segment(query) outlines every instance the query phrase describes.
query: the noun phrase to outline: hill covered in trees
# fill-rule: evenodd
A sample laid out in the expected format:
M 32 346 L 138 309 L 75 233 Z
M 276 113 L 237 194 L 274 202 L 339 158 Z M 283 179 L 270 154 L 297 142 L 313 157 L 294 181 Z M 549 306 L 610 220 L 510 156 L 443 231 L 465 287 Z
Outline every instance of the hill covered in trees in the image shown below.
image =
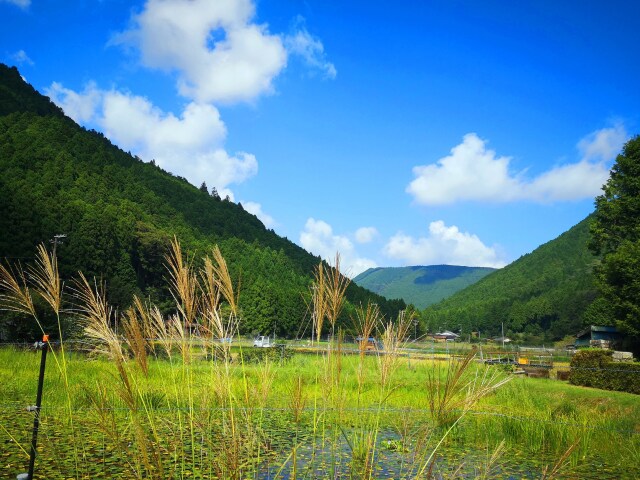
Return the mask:
M 590 216 L 566 232 L 502 269 L 495 271 L 478 282 L 424 311 L 424 319 L 432 329 L 445 328 L 460 330 L 464 333 L 480 330 L 482 336 L 499 335 L 503 323 L 506 336 L 522 335 L 526 341 L 550 341 L 574 334 L 585 324 L 595 321 L 600 324 L 612 321 L 595 317 L 596 313 L 591 305 L 597 294 L 594 282 L 593 270 L 598 261 L 587 247 L 590 237 L 589 228 Z
M 444 265 L 427 266 L 391 267 L 370 268 L 353 279 L 355 283 L 387 298 L 401 298 L 408 304 L 412 304 L 421 309 L 438 302 L 475 283 L 496 269 L 491 268 Z
M 106 280 L 110 302 L 119 307 L 127 306 L 133 294 L 142 295 L 161 305 L 169 305 L 164 256 L 174 235 L 196 262 L 217 243 L 228 262 L 232 275 L 240 284 L 240 299 L 244 320 L 242 333 L 261 332 L 289 336 L 298 335 L 306 316 L 312 270 L 320 260 L 295 244 L 265 228 L 258 218 L 244 210 L 242 206 L 197 188 L 186 181 L 119 149 L 99 132 L 86 130 L 64 115 L 62 111 L 24 81 L 17 70 L 0 64 L 0 238 L 0 257 L 8 262 L 28 263 L 33 257 L 37 245 L 50 240 L 57 234 L 67 234 L 64 243 L 57 246 L 61 275 L 67 281 L 81 271 L 89 278 L 94 276 Z M 393 317 L 405 306 L 403 301 L 389 301 L 352 283 L 347 291 L 348 304 L 340 321 L 347 327 L 354 305 L 369 300 L 376 302 L 387 316 Z M 0 338 L 28 338 L 31 327 L 11 313 L 0 312 Z

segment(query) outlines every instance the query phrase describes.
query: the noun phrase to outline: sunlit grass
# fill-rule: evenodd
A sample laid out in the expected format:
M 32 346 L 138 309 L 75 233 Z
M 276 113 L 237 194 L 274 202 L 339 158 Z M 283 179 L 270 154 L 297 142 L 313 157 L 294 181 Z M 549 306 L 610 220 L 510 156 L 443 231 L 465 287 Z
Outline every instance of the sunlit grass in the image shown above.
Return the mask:
M 262 457 L 262 461 L 282 466 L 295 449 L 297 459 L 310 459 L 310 453 L 300 448 L 316 444 L 316 457 L 320 462 L 322 442 L 328 448 L 337 441 L 336 457 L 349 451 L 355 465 L 365 465 L 373 447 L 371 434 L 384 431 L 383 448 L 391 448 L 384 443 L 389 435 L 398 440 L 391 447 L 412 452 L 422 448 L 421 441 L 432 450 L 440 436 L 424 430 L 430 423 L 429 404 L 426 392 L 429 372 L 435 371 L 431 360 L 413 361 L 410 369 L 405 363 L 397 369 L 396 387 L 381 412 L 379 408 L 377 358 L 367 355 L 364 360 L 365 380 L 358 380 L 359 357 L 355 355 L 343 358 L 342 406 L 338 417 L 335 410 L 317 408 L 324 394 L 316 373 L 323 367 L 324 357 L 311 355 L 295 355 L 289 363 L 270 366 L 271 385 L 266 394 L 258 392 L 265 379 L 265 367 L 256 363 L 232 369 L 231 394 L 240 398 L 248 384 L 252 401 L 239 410 L 254 409 L 251 424 L 256 445 L 245 453 Z M 443 446 L 443 450 L 459 448 L 492 452 L 504 439 L 505 457 L 528 455 L 541 462 L 556 458 L 580 438 L 570 464 L 575 467 L 592 462 L 602 462 L 619 475 L 631 473 L 619 467 L 635 459 L 640 448 L 637 437 L 640 403 L 635 395 L 581 388 L 549 380 L 517 378 L 481 401 L 463 418 Z M 68 360 L 70 391 L 65 393 L 64 379 L 53 370 L 48 372 L 44 390 L 42 449 L 39 472 L 56 472 L 70 458 L 72 438 L 65 425 L 67 393 L 72 398 L 76 428 L 91 445 L 77 475 L 85 478 L 98 467 L 92 464 L 100 461 L 105 469 L 125 466 L 126 448 L 118 451 L 104 430 L 113 421 L 127 447 L 132 438 L 126 427 L 131 421 L 126 404 L 112 388 L 118 385 L 117 369 L 106 357 L 88 359 L 82 354 L 70 354 Z M 211 361 L 194 358 L 186 375 L 180 358 L 176 361 L 150 359 L 148 376 L 139 375 L 135 383 L 142 407 L 154 421 L 160 433 L 159 451 L 171 461 L 181 461 L 166 471 L 178 478 L 186 477 L 196 470 L 202 472 L 217 447 L 203 437 L 221 435 L 220 401 L 211 384 Z M 0 400 L 2 425 L 14 435 L 23 447 L 28 445 L 31 417 L 23 408 L 34 396 L 39 358 L 37 353 L 5 348 L 0 350 Z M 24 453 L 1 432 L 8 457 L 16 472 L 21 461 L 26 464 Z M 405 451 L 405 474 L 414 459 Z M 59 457 L 53 464 L 45 461 L 53 453 Z M 246 474 L 259 471 L 245 466 L 242 471 Z M 292 378 L 301 381 L 296 391 Z M 134 470 L 128 469 L 132 479 L 137 476 Z M 302 397 L 297 408 L 294 399 Z M 248 414 L 240 413 L 245 423 Z
M 317 339 L 324 323 L 331 328 L 333 340 L 282 362 L 278 356 L 257 362 L 246 361 L 250 347 L 218 342 L 219 338 L 237 337 L 241 319 L 237 292 L 219 250 L 214 249 L 198 271 L 176 240 L 167 259 L 175 311 L 164 319 L 157 308 L 138 299 L 119 318 L 106 302 L 104 287 L 81 276 L 72 291 L 74 317 L 84 325 L 83 353 L 54 347 L 55 364 L 46 373 L 36 478 L 280 478 L 379 478 L 457 478 L 461 475 L 487 478 L 504 473 L 551 478 L 571 468 L 582 478 L 597 464 L 599 478 L 621 478 L 639 473 L 628 465 L 638 465 L 640 405 L 635 395 L 584 389 L 552 381 L 510 377 L 501 370 L 476 361 L 476 351 L 467 349 L 449 358 L 423 347 L 405 356 L 411 315 L 404 311 L 395 319 L 384 319 L 372 305 L 361 307 L 353 324 L 365 339 L 375 331 L 385 349 L 368 351 L 365 344 L 346 346 L 335 323 L 342 306 L 346 281 L 326 265 L 318 268 L 311 298 Z M 23 408 L 34 398 L 39 359 L 36 352 L 6 348 L 0 349 L 0 421 L 1 469 L 12 474 L 24 471 L 33 415 Z M 25 303 L 28 277 L 9 278 L 17 269 L 2 270 L 3 302 L 11 308 Z M 35 292 L 59 292 L 54 269 L 37 280 Z M 65 302 L 49 303 L 57 313 Z M 54 287 L 47 290 L 46 277 Z

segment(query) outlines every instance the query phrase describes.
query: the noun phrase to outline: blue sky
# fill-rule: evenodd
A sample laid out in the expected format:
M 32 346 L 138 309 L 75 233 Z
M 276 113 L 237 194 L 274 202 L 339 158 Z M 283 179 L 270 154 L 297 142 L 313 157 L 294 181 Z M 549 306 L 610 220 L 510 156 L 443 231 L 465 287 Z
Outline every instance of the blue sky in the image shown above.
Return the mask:
M 357 2 L 214 0 L 101 0 L 0 0 L 0 60 L 16 67 L 37 90 L 46 93 L 81 124 L 104 132 L 114 143 L 198 185 L 205 181 L 258 215 L 266 225 L 314 253 L 330 258 L 338 251 L 352 276 L 369 267 L 443 263 L 502 267 L 570 228 L 593 210 L 593 201 L 624 141 L 640 132 L 640 51 L 640 3 L 625 1 L 457 1 Z

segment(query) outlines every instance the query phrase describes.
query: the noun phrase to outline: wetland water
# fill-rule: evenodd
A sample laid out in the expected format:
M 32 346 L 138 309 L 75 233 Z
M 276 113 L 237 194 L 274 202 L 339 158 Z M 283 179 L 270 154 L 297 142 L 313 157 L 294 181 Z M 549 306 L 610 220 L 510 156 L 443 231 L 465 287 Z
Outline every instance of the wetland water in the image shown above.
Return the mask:
M 292 456 L 291 435 L 285 432 L 281 433 L 282 445 L 289 444 L 289 449 L 260 464 L 255 475 L 259 480 L 269 480 L 299 478 L 361 478 L 363 464 L 355 462 L 352 441 L 347 437 L 358 436 L 357 431 L 345 432 L 341 431 L 339 437 L 314 440 L 308 436 L 302 435 L 298 438 L 299 445 L 295 453 L 295 462 Z M 493 452 L 470 446 L 466 447 L 454 444 L 440 445 L 431 469 L 432 478 L 440 480 L 485 478 L 510 480 L 539 479 L 545 466 L 551 469 L 558 458 L 534 458 L 525 452 L 504 451 L 492 464 L 489 460 Z M 430 466 L 428 462 L 432 449 L 420 447 L 415 439 L 403 441 L 401 436 L 392 431 L 384 431 L 379 433 L 371 466 L 372 478 L 381 479 L 404 479 L 423 478 Z M 611 480 L 623 478 L 636 479 L 639 472 L 637 466 L 623 471 L 594 462 L 564 466 L 558 478 L 601 479 Z M 415 455 L 421 449 L 423 454 Z M 273 446 L 277 448 L 277 440 Z
M 297 426 L 278 415 L 263 419 L 259 458 L 246 458 L 242 478 L 268 480 L 298 478 L 315 479 L 360 478 L 364 464 L 356 459 L 366 457 L 367 449 L 359 446 L 358 440 L 366 437 L 367 431 L 356 428 L 323 429 L 312 432 L 308 423 Z M 423 468 L 439 439 L 435 434 L 430 437 L 412 429 L 401 435 L 393 429 L 384 428 L 379 430 L 371 463 L 372 478 L 389 479 L 414 479 Z M 476 478 L 486 471 L 486 465 L 495 448 L 483 449 L 469 442 L 465 444 L 453 437 L 438 448 L 431 478 L 446 480 L 456 478 Z M 111 448 L 95 430 L 93 435 L 83 435 L 83 443 L 75 445 L 82 449 L 85 460 L 81 466 L 79 478 L 136 478 L 127 464 L 127 457 L 132 448 L 124 445 L 122 450 Z M 38 478 L 60 478 L 59 473 L 75 469 L 72 454 L 74 441 L 56 420 L 45 414 L 39 447 Z M 524 446 L 522 450 L 506 449 L 496 460 L 485 478 L 506 479 L 539 479 L 545 465 L 553 466 L 558 457 L 542 458 L 529 454 Z M 609 462 L 598 462 L 597 455 L 566 466 L 556 478 L 599 479 L 640 479 L 640 465 L 613 465 Z M 211 462 L 215 462 L 216 449 L 220 444 L 218 438 L 185 446 L 185 454 L 188 458 L 193 452 L 201 461 L 198 466 L 183 473 L 192 478 L 214 478 Z M 0 442 L 0 459 L 4 472 L 20 472 L 25 464 L 25 458 L 9 438 Z M 26 444 L 28 440 L 30 414 L 21 410 L 18 415 L 3 419 L 3 423 L 20 433 L 18 440 Z M 168 468 L 180 477 L 181 467 L 177 464 Z M 76 425 L 87 434 L 91 431 L 90 425 Z M 171 463 L 171 455 L 166 451 L 165 460 Z

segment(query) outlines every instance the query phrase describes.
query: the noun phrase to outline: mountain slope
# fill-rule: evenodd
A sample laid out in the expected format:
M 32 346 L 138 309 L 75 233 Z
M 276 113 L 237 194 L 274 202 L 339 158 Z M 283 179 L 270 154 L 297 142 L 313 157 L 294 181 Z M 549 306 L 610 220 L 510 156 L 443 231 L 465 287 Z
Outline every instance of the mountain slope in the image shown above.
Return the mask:
M 145 163 L 116 147 L 99 132 L 85 130 L 63 115 L 60 109 L 22 80 L 17 70 L 0 64 L 0 251 L 0 257 L 28 262 L 35 252 L 35 246 L 62 232 L 68 236 L 58 250 L 62 277 L 70 280 L 80 269 L 88 276 L 104 277 L 107 281 L 110 300 L 120 307 L 126 306 L 134 293 L 146 295 L 162 305 L 168 298 L 164 277 L 163 256 L 171 239 L 176 236 L 197 262 L 216 242 L 228 259 L 233 276 L 241 282 L 241 305 L 245 313 L 244 332 L 276 332 L 280 335 L 296 335 L 304 318 L 308 316 L 306 304 L 312 269 L 320 260 L 288 240 L 280 237 L 237 204 L 216 198 L 191 185 L 184 179 L 173 176 L 152 163 Z M 370 299 L 378 303 L 386 315 L 394 316 L 404 303 L 390 301 L 352 284 L 346 294 L 352 305 Z M 7 328 L 7 314 L 0 313 L 5 320 L 4 335 L 20 335 L 17 319 Z M 348 306 L 341 321 L 346 324 L 352 307 Z
M 587 309 L 596 296 L 593 280 L 592 268 L 597 260 L 587 248 L 590 217 L 588 217 L 557 238 L 543 245 L 509 265 L 489 275 L 475 284 L 457 293 L 451 297 L 427 309 L 426 316 L 435 328 L 443 324 L 455 329 L 461 327 L 463 331 L 481 330 L 485 334 L 499 334 L 503 322 L 505 331 L 510 335 L 521 333 L 541 339 L 557 339 L 569 334 L 575 334 L 581 327 L 588 313 Z
M 442 265 L 428 266 L 395 267 L 381 268 L 371 268 L 354 278 L 355 283 L 387 298 L 402 298 L 407 304 L 412 304 L 421 309 L 438 302 L 471 285 L 495 270 L 494 268 Z
M 10 68 L 5 65 L 0 63 L 0 117 L 15 112 L 20 112 L 29 111 L 41 115 L 54 115 L 62 117 L 64 114 L 61 109 L 51 102 L 48 98 L 41 95 L 30 85 L 25 82 L 15 67 Z

